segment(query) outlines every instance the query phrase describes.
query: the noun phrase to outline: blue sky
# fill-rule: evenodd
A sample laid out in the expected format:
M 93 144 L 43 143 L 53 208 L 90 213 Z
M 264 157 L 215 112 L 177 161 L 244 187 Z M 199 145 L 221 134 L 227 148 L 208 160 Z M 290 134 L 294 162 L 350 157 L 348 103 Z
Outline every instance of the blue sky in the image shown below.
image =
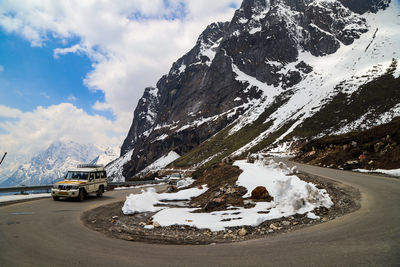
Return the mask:
M 4 70 L 0 72 L 0 104 L 4 105 L 24 111 L 31 111 L 38 106 L 48 106 L 65 102 L 71 102 L 76 106 L 83 109 L 90 114 L 96 113 L 100 113 L 111 119 L 112 117 L 111 112 L 104 112 L 94 111 L 92 108 L 96 101 L 104 101 L 104 94 L 100 91 L 89 90 L 85 85 L 83 81 L 87 73 L 93 70 L 92 63 L 90 59 L 84 54 L 72 54 L 72 53 L 54 58 L 53 53 L 54 49 L 60 47 L 68 47 L 70 43 L 76 43 L 77 41 L 74 37 L 69 43 L 63 44 L 55 39 L 51 39 L 45 42 L 42 47 L 35 47 L 31 46 L 30 42 L 15 34 L 8 34 L 0 30 L 0 64 Z
M 146 86 L 154 86 L 160 77 L 168 72 L 173 62 L 190 50 L 205 27 L 213 22 L 230 20 L 236 7 L 240 4 L 242 0 L 112 0 L 92 1 L 70 0 L 66 1 L 0 0 L 0 152 L 8 151 L 8 162 L 2 165 L 1 172 L 12 159 L 26 159 L 55 142 L 64 141 L 72 141 L 85 144 L 93 144 L 101 148 L 120 146 L 126 136 L 132 121 L 134 109 Z
M 85 52 L 75 53 L 68 53 L 55 58 L 53 55 L 56 48 L 67 48 L 83 42 L 79 37 L 58 38 L 54 38 L 51 32 L 45 35 L 39 46 L 32 45 L 32 40 L 23 37 L 17 33 L 8 33 L 0 26 L 0 67 L 0 105 L 5 105 L 25 112 L 33 110 L 39 106 L 45 106 L 56 105 L 60 103 L 69 102 L 91 114 L 99 114 L 110 120 L 116 119 L 116 112 L 111 109 L 93 109 L 96 102 L 106 102 L 105 90 L 90 90 L 84 82 L 85 77 L 95 70 L 95 63 Z M 138 9 L 126 16 L 131 20 L 142 22 L 155 20 L 162 21 L 170 21 L 179 20 L 183 22 L 186 17 L 191 15 L 189 6 L 183 1 L 174 1 L 172 5 L 170 1 L 162 0 L 164 12 L 150 11 L 143 9 Z M 236 9 L 239 1 L 227 1 L 227 6 L 231 9 Z M 142 89 L 146 86 L 156 84 L 154 79 L 148 84 L 143 84 Z M 17 17 L 16 12 L 12 11 L 12 17 Z M 136 104 L 132 102 L 132 111 Z M 141 95 L 137 92 L 136 99 Z M 0 121 L 5 119 L 0 115 Z M 158 76 L 164 74 L 159 72 Z M 168 61 L 172 65 L 172 60 Z

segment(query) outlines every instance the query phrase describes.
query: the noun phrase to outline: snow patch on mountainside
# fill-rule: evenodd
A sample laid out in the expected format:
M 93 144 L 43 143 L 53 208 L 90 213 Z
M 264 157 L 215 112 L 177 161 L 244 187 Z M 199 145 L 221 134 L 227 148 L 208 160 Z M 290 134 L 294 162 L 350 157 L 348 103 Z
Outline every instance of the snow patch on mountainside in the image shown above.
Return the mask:
M 119 157 L 120 149 L 119 147 L 110 147 L 105 150 L 97 157 L 91 162 L 89 163 L 92 164 L 101 165 L 106 166 L 106 165 Z
M 130 161 L 132 156 L 133 150 L 130 150 L 130 151 L 121 157 L 115 160 L 109 164 L 105 167 L 109 181 L 114 182 L 124 182 L 125 178 L 122 174 L 123 169 L 123 165 L 129 161 Z
M 304 77 L 302 81 L 292 88 L 293 94 L 288 101 L 277 109 L 267 120 L 273 121 L 273 125 L 251 142 L 232 154 L 236 156 L 251 148 L 269 135 L 277 130 L 290 120 L 297 121 L 277 140 L 280 140 L 292 131 L 307 118 L 319 111 L 322 105 L 340 91 L 350 94 L 357 90 L 360 86 L 384 74 L 394 58 L 399 60 L 400 54 L 400 36 L 398 32 L 400 24 L 400 18 L 397 3 L 392 3 L 391 7 L 377 13 L 366 13 L 364 17 L 371 29 L 359 38 L 355 40 L 353 44 L 346 46 L 342 44 L 339 50 L 333 54 L 321 57 L 316 57 L 307 52 L 301 52 L 297 61 L 285 65 L 281 72 L 285 73 L 296 70 L 295 66 L 302 61 L 313 67 L 314 71 Z M 236 131 L 258 119 L 259 111 L 253 113 L 251 109 L 248 114 L 238 119 L 238 123 L 234 130 Z M 383 116 L 389 120 L 398 113 L 396 108 L 392 113 Z M 261 89 L 266 85 L 254 84 Z M 352 125 L 349 125 L 348 130 L 352 130 Z M 337 88 L 340 83 L 342 88 Z
M 165 167 L 169 164 L 174 161 L 180 157 L 181 156 L 174 151 L 170 151 L 170 152 L 157 160 L 150 165 L 148 166 L 139 173 L 139 177 L 141 174 L 145 174 L 151 171 L 156 171 Z

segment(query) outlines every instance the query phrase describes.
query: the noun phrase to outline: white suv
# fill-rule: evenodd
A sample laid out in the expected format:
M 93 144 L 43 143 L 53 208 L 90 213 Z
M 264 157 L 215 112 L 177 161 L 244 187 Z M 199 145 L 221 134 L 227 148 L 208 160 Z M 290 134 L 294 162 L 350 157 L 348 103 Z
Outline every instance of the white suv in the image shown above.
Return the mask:
M 64 181 L 58 182 L 54 184 L 52 189 L 51 194 L 54 200 L 59 200 L 60 197 L 72 198 L 76 198 L 80 201 L 84 200 L 87 195 L 91 193 L 96 193 L 98 197 L 102 196 L 107 186 L 107 177 L 106 172 L 103 166 L 93 165 L 78 165 L 77 168 L 69 170 L 65 176 Z

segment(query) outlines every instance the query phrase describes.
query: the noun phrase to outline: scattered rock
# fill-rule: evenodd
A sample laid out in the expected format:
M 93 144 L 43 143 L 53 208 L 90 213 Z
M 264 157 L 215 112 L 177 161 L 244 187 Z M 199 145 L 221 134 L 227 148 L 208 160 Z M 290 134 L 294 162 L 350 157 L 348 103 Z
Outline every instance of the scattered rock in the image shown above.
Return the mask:
M 222 206 L 226 204 L 225 195 L 222 196 L 218 198 L 215 198 L 209 201 L 204 208 L 205 211 L 210 211 Z
M 233 162 L 232 158 L 228 156 L 228 157 L 223 158 L 221 162 L 222 163 L 227 164 L 231 164 Z
M 360 162 L 364 162 L 362 161 L 366 160 L 366 153 L 365 152 L 359 156 L 359 158 Z
M 112 219 L 117 220 L 120 218 L 117 216 L 113 216 Z
M 246 235 L 247 235 L 247 231 L 244 227 L 242 228 L 238 231 L 238 235 L 242 237 Z
M 162 226 L 156 221 L 154 221 L 153 224 L 154 228 L 159 228 Z
M 171 185 L 172 186 L 168 186 L 167 191 L 167 192 L 172 193 L 173 192 L 177 192 L 178 190 L 179 189 L 175 186 Z
M 256 204 L 253 200 L 249 199 L 243 201 L 245 209 L 246 208 L 251 208 L 255 206 Z
M 275 230 L 279 230 L 283 228 L 281 227 L 279 227 L 274 224 L 271 224 L 270 227 L 270 229 Z
M 287 226 L 289 226 L 291 224 L 290 221 L 282 221 L 282 225 Z
M 214 194 L 214 198 L 217 198 L 221 196 L 223 194 L 221 193 L 223 192 L 219 191 Z

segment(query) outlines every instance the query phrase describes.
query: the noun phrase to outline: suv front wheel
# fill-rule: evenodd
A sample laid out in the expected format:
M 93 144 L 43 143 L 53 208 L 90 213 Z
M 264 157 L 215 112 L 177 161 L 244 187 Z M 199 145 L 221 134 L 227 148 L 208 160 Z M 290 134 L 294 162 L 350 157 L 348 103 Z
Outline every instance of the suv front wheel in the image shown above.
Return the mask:
M 102 186 L 100 186 L 97 192 L 97 197 L 102 197 L 104 192 L 104 187 Z
M 78 201 L 83 201 L 85 198 L 85 190 L 83 189 L 81 189 L 79 190 Z

